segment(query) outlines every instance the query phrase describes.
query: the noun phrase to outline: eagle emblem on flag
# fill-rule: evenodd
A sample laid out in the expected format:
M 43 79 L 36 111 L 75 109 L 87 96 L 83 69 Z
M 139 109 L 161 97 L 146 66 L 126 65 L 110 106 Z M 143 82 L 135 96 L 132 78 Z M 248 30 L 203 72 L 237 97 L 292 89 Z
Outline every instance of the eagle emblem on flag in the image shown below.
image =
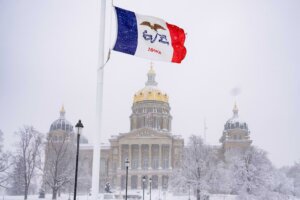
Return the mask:
M 151 25 L 151 23 L 147 21 L 143 21 L 140 25 L 144 25 L 150 27 L 151 29 L 156 31 L 156 33 L 158 29 L 166 30 L 164 27 L 158 24 Z

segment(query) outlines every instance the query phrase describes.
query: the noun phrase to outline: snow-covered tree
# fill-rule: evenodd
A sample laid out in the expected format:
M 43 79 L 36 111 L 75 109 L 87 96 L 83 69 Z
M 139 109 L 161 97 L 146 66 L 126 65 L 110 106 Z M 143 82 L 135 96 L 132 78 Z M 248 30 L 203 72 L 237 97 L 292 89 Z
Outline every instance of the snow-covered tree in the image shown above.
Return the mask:
M 22 166 L 22 160 L 20 159 L 15 159 L 13 163 L 13 170 L 11 174 L 10 181 L 10 183 L 9 194 L 14 195 L 23 195 L 25 191 L 25 184 L 22 171 L 23 171 Z
M 209 190 L 210 193 L 221 194 L 230 194 L 230 193 L 232 190 L 232 186 L 233 186 L 231 178 L 231 171 L 228 169 L 226 164 L 221 160 L 219 160 L 216 164 L 211 170 L 210 176 L 208 180 Z
M 18 141 L 16 145 L 16 151 L 14 157 L 13 168 L 14 168 L 12 176 L 13 180 L 12 188 L 15 189 L 14 187 L 19 187 L 22 192 L 23 190 L 24 198 L 26 200 L 27 198 L 32 179 L 35 174 L 37 169 L 39 169 L 41 161 L 40 158 L 42 147 L 42 135 L 38 132 L 31 126 L 25 126 L 15 133 L 18 138 Z
M 210 177 L 213 169 L 217 161 L 217 154 L 214 148 L 204 144 L 202 138 L 194 135 L 190 137 L 189 142 L 187 146 L 184 150 L 183 155 L 181 166 L 178 170 L 174 170 L 174 174 L 172 177 L 171 183 L 174 188 L 186 188 L 188 184 L 193 188 L 196 194 L 197 200 L 200 200 L 202 191 L 209 189 L 208 180 Z
M 278 193 L 282 195 L 287 195 L 285 196 L 292 195 L 293 195 L 294 187 L 293 183 L 293 179 L 288 177 L 287 176 L 283 169 L 278 170 L 278 169 L 273 171 L 273 176 L 272 185 L 270 185 L 272 191 Z
M 0 129 L 0 187 L 4 188 L 8 187 L 7 186 L 9 175 L 9 169 L 11 165 L 11 156 L 9 152 L 4 152 L 3 147 L 3 133 Z
M 294 189 L 293 194 L 295 196 L 300 197 L 300 162 L 297 162 L 287 170 L 286 171 L 286 175 L 291 179 L 292 179 Z
M 74 144 L 73 139 L 70 134 L 63 132 L 54 132 L 47 136 L 46 151 L 45 159 L 44 174 L 43 179 L 46 186 L 50 187 L 52 191 L 52 199 L 56 199 L 57 195 L 60 190 L 69 190 L 73 189 L 73 184 L 75 168 L 75 161 L 76 149 Z
M 230 168 L 232 175 L 232 179 L 233 185 L 232 192 L 239 194 L 241 199 L 249 199 L 249 197 L 254 196 L 257 200 L 261 195 L 272 192 L 271 186 L 273 185 L 272 180 L 273 182 L 274 169 L 271 163 L 267 157 L 266 152 L 262 150 L 255 147 L 250 147 L 244 152 L 238 152 L 230 151 L 226 153 L 226 161 Z

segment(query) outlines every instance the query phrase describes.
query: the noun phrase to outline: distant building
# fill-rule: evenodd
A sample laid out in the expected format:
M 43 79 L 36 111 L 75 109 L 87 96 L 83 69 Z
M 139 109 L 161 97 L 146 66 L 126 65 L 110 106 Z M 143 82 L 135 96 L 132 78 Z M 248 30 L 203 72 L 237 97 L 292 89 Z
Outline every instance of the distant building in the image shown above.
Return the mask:
M 49 132 L 47 134 L 47 138 L 45 148 L 45 161 L 43 181 L 42 189 L 51 192 L 55 184 L 59 185 L 63 185 L 57 192 L 58 195 L 61 192 L 71 192 L 74 184 L 75 170 L 75 163 L 76 145 L 77 135 L 74 131 L 72 123 L 68 121 L 65 117 L 65 110 L 62 105 L 59 118 L 57 119 L 51 124 Z M 90 187 L 89 180 L 82 180 L 84 175 L 85 177 L 89 174 L 84 172 L 87 170 L 81 170 L 80 172 L 79 183 L 81 190 L 88 190 L 83 188 Z M 81 144 L 87 144 L 87 139 L 83 136 L 81 136 L 80 141 Z M 85 165 L 81 164 L 79 170 Z
M 220 141 L 222 144 L 222 149 L 223 153 L 230 151 L 243 151 L 245 150 L 251 145 L 252 141 L 250 138 L 250 131 L 248 127 L 248 125 L 245 121 L 241 120 L 238 114 L 238 109 L 236 104 L 235 103 L 233 110 L 233 116 L 225 123 L 222 138 L 221 136 Z

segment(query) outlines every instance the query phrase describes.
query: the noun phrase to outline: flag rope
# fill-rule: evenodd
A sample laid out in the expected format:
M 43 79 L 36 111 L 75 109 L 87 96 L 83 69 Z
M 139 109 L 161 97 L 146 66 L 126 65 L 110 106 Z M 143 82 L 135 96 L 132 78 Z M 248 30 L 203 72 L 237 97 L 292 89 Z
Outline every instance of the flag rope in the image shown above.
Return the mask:
M 105 65 L 107 64 L 110 59 L 111 51 L 111 47 L 108 52 L 106 61 L 105 62 L 100 68 L 101 70 L 104 69 Z

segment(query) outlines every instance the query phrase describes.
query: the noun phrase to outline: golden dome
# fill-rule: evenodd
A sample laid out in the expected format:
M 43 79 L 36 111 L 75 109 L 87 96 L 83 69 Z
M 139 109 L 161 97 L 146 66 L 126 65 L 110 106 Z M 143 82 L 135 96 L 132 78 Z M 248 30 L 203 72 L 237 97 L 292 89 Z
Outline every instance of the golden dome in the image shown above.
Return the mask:
M 156 74 L 152 66 L 152 62 L 151 65 L 150 69 L 147 74 L 148 78 L 147 83 L 146 81 L 146 86 L 142 89 L 135 93 L 133 100 L 133 103 L 144 101 L 146 100 L 159 101 L 168 103 L 168 99 L 169 99 L 168 95 L 165 93 L 164 93 L 156 87 L 157 85 L 155 78 Z
M 160 101 L 168 103 L 168 100 L 169 98 L 167 94 L 162 92 L 158 89 L 157 88 L 149 87 L 148 86 L 139 91 L 134 95 L 134 99 L 133 101 L 134 103 L 143 101 L 147 100 Z

